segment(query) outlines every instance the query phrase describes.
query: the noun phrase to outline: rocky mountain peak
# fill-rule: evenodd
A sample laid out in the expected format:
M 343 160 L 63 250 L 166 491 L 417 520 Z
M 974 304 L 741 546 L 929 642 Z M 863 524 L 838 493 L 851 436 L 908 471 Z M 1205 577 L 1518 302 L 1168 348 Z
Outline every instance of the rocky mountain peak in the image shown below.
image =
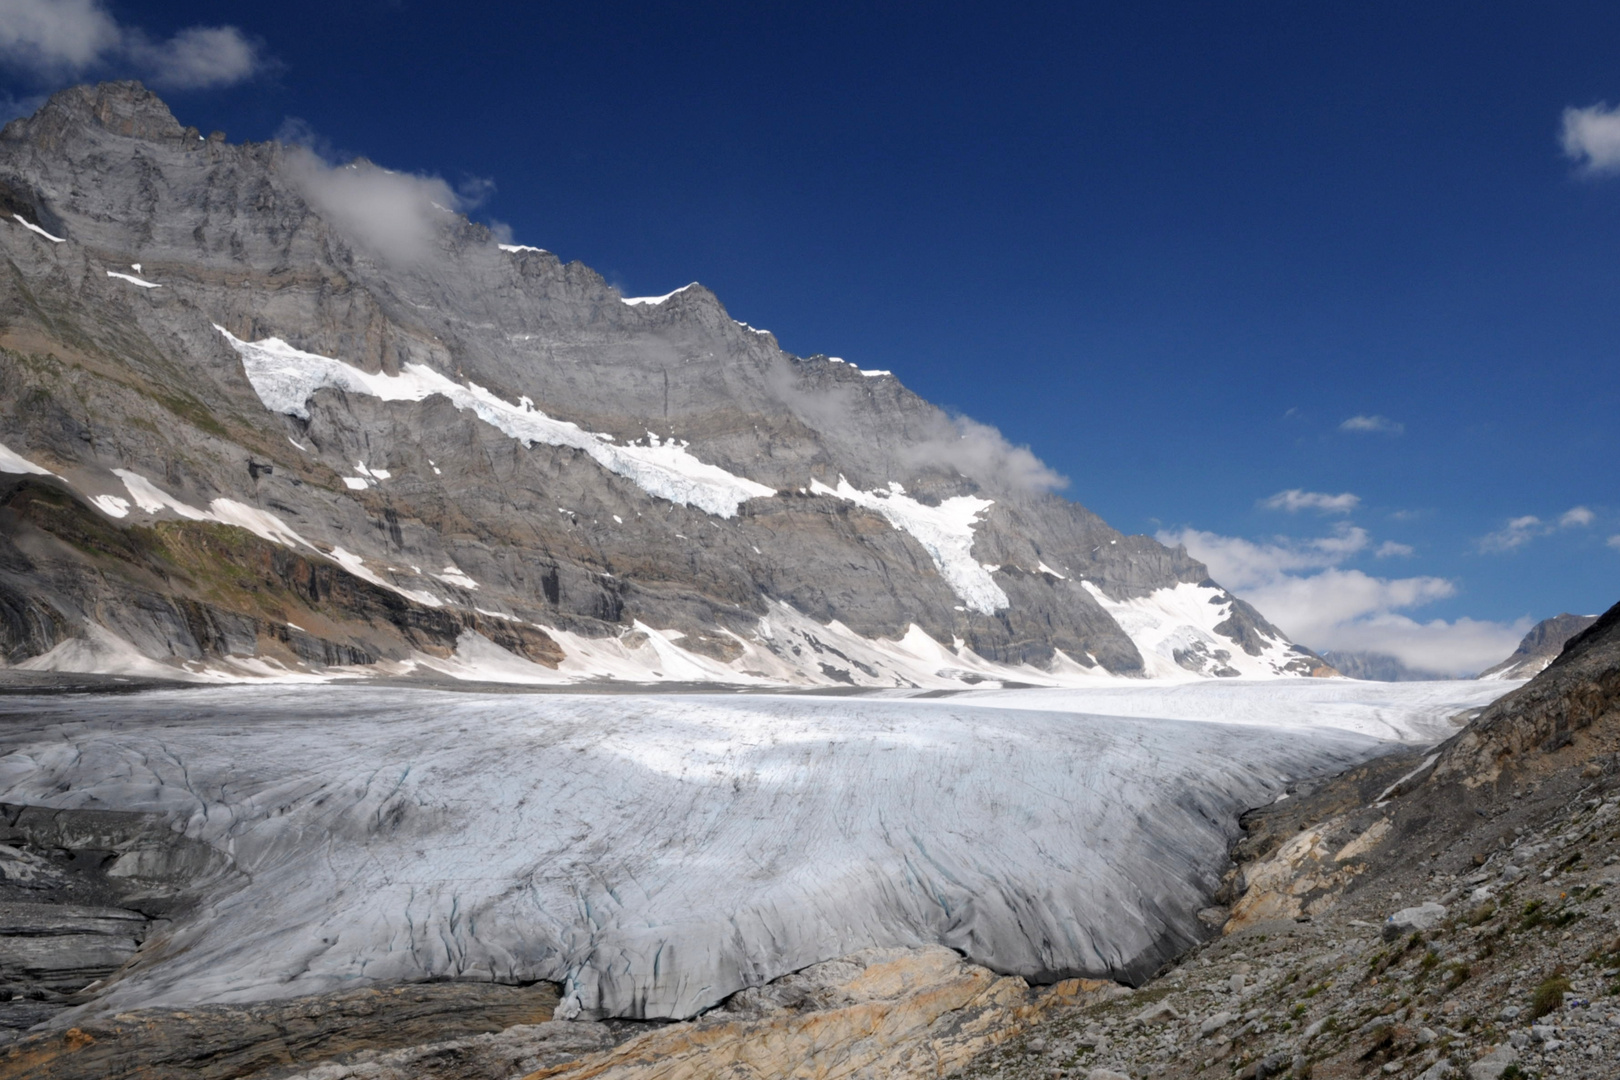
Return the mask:
M 1481 673 L 1478 677 L 1484 679 L 1523 679 L 1533 677 L 1554 662 L 1569 643 L 1598 621 L 1598 617 L 1563 613 L 1538 623 L 1526 634 L 1513 654 Z
M 188 133 L 161 98 L 137 81 L 129 80 L 71 87 L 54 94 L 33 117 L 14 121 L 5 128 L 5 139 L 26 139 L 40 144 L 42 148 L 54 148 L 76 130 L 92 126 L 115 135 L 147 140 L 178 139 Z
M 15 611 L 0 650 L 18 664 L 166 664 L 165 671 L 246 662 L 299 671 L 340 662 L 403 671 L 565 682 L 581 678 L 950 686 L 1102 676 L 1221 677 L 1326 673 L 1325 665 L 1219 586 L 1187 552 L 1119 532 L 1051 489 L 1058 478 L 1027 451 L 918 397 L 892 373 L 823 356 L 795 357 L 696 282 L 653 296 L 623 297 L 589 267 L 497 238 L 459 213 L 437 183 L 376 168 L 336 166 L 285 146 L 202 139 L 137 82 L 65 90 L 0 140 L 0 254 L 13 270 L 0 295 L 0 537 L 17 555 L 0 561 L 0 607 Z

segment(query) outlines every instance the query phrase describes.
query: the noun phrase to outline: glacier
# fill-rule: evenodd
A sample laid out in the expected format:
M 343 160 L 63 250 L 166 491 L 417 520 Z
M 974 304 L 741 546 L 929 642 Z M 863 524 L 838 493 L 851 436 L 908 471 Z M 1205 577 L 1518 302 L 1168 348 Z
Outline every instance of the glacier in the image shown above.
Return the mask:
M 1241 810 L 1277 799 L 1292 779 L 1340 769 L 1389 745 L 1391 735 L 1434 738 L 1434 717 L 1480 706 L 1503 690 L 1501 683 L 1404 684 L 1332 688 L 1327 710 L 1320 681 L 1276 680 L 1116 688 L 1018 691 L 935 698 L 874 695 L 466 693 L 378 686 L 212 688 L 118 696 L 10 696 L 0 749 L 0 802 L 162 814 L 176 832 L 214 847 L 234 867 L 85 1009 L 100 1012 L 290 997 L 387 981 L 450 978 L 563 983 L 565 1016 L 689 1017 L 743 988 L 867 946 L 944 944 L 995 970 L 1044 981 L 1077 974 L 1139 979 L 1203 934 L 1194 916 L 1218 883 Z

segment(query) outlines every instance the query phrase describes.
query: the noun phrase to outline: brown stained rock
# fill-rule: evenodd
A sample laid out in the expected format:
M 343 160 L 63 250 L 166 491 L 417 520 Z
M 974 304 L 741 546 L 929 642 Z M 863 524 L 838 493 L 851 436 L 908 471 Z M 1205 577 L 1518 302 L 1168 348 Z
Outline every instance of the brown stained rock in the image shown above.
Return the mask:
M 776 981 L 790 998 L 838 1002 L 826 1007 L 780 1006 L 767 995 L 742 1016 L 721 1009 L 695 1021 L 654 1029 L 606 1053 L 531 1072 L 524 1080 L 592 1080 L 695 1080 L 718 1076 L 746 1080 L 792 1076 L 825 1080 L 852 1076 L 934 1077 L 953 1072 L 979 1053 L 1018 1034 L 1051 1006 L 1105 996 L 1114 984 L 1073 979 L 1049 988 L 1032 989 L 1021 979 L 997 976 L 940 946 L 917 949 L 872 949 Z

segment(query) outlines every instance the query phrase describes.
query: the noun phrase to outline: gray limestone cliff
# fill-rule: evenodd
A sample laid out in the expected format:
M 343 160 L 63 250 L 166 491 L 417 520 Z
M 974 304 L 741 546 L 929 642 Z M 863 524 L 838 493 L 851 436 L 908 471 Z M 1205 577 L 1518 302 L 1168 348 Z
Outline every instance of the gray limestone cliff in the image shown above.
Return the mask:
M 916 626 L 945 652 L 1017 670 L 1152 674 L 1161 660 L 1204 674 L 1315 673 L 1324 665 L 1218 586 L 1186 551 L 1115 531 L 1093 513 L 1031 482 L 1028 454 L 918 398 L 891 375 L 783 351 L 772 336 L 736 321 L 702 285 L 631 304 L 594 271 L 541 250 L 501 244 L 485 227 L 431 202 L 423 186 L 360 161 L 337 169 L 282 143 L 233 144 L 184 126 L 139 83 L 66 89 L 0 137 L 0 660 L 141 670 L 142 656 L 176 668 L 252 660 L 284 669 L 452 658 L 488 641 L 534 669 L 554 669 L 592 642 L 613 642 L 615 669 L 680 676 L 665 647 L 740 677 L 903 685 L 925 668 L 949 680 L 954 669 L 927 657 L 881 669 L 873 658 Z M 1185 585 L 1212 614 L 1147 635 L 1122 628 L 1119 612 Z M 819 628 L 832 630 L 883 646 L 869 657 L 836 645 Z

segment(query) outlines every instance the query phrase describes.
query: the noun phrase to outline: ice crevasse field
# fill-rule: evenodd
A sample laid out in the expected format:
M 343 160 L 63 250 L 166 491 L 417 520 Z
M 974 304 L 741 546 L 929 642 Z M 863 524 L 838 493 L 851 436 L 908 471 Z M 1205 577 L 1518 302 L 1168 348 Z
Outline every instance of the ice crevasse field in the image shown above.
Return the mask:
M 1141 978 L 1201 935 L 1195 914 L 1218 884 L 1241 811 L 1276 800 L 1290 781 L 1340 769 L 1398 743 L 1434 744 L 1454 731 L 1452 718 L 1514 688 L 1500 682 L 1382 683 L 1293 679 L 986 691 L 939 697 L 736 694 L 568 694 L 480 693 L 351 686 L 267 686 L 155 691 L 135 695 L 10 697 L 1 705 L 0 802 L 162 814 L 171 829 L 218 851 L 230 869 L 89 1010 L 281 998 L 387 981 L 450 977 L 563 983 L 562 1016 L 685 1017 L 712 1006 L 737 990 L 866 946 L 944 944 L 995 970 L 1045 981 L 1077 974 Z

